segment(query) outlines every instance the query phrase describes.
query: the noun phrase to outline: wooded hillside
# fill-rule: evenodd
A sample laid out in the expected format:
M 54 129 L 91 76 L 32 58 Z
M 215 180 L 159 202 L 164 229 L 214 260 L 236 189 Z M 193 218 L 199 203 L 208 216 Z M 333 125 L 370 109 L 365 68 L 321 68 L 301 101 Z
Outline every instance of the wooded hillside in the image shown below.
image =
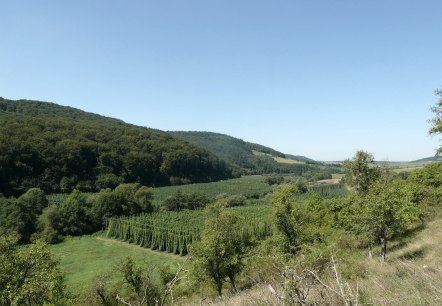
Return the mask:
M 47 193 L 68 192 L 75 188 L 84 191 L 96 191 L 102 188 L 113 188 L 122 182 L 137 182 L 146 186 L 160 186 L 199 182 L 208 182 L 231 177 L 232 173 L 226 163 L 211 153 L 181 140 L 175 139 L 165 132 L 127 124 L 120 120 L 89 113 L 73 108 L 45 102 L 25 100 L 14 101 L 0 98 L 0 192 L 6 196 L 22 194 L 31 187 L 39 187 Z

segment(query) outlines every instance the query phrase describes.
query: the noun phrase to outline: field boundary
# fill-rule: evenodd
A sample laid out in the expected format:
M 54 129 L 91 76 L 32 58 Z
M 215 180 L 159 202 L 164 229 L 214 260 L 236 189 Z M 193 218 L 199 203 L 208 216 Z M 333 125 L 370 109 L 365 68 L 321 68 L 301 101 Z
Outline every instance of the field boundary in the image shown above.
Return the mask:
M 162 256 L 175 259 L 176 260 L 184 261 L 186 257 L 184 256 L 177 255 L 170 253 L 163 252 L 157 251 L 147 248 L 142 247 L 138 245 L 115 239 L 98 236 L 94 239 L 120 245 L 121 245 L 128 248 L 134 248 L 141 251 L 145 253 L 153 254 L 157 256 Z

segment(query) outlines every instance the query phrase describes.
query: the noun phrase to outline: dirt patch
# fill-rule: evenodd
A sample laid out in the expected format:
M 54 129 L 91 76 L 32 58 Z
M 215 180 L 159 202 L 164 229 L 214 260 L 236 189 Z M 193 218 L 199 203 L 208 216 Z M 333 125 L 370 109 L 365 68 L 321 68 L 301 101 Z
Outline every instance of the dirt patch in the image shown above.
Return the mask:
M 340 178 L 335 178 L 333 179 L 326 179 L 317 181 L 317 183 L 322 184 L 338 184 L 342 181 L 341 180 Z

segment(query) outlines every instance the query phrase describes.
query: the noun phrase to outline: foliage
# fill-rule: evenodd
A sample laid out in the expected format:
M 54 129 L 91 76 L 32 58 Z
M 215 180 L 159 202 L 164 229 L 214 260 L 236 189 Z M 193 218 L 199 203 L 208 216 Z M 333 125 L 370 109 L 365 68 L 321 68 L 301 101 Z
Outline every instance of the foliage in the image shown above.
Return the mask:
M 62 218 L 63 228 L 63 234 L 66 235 L 72 235 L 72 236 L 88 234 L 93 232 L 94 228 L 92 221 L 92 217 L 90 211 L 90 204 L 87 200 L 87 196 L 79 191 L 75 189 L 69 196 L 66 201 L 60 208 L 60 213 Z
M 134 305 L 145 306 L 143 305 L 150 306 L 148 305 L 156 306 L 160 304 L 163 288 L 163 286 L 169 281 L 163 278 L 164 273 L 151 266 L 143 267 L 135 261 L 133 257 L 128 256 L 120 263 L 120 269 L 123 275 L 125 282 L 131 287 L 133 294 L 128 296 L 127 298 L 123 298 L 117 295 L 117 300 Z
M 243 141 L 243 140 L 226 135 L 208 132 L 183 132 L 170 132 L 171 135 L 189 142 L 197 146 L 208 150 L 226 162 L 234 171 L 235 176 L 255 174 L 288 173 L 299 175 L 307 174 L 311 176 L 317 173 L 327 172 L 328 166 L 324 165 L 304 164 L 285 164 L 276 162 L 272 157 L 286 157 L 283 153 L 279 152 L 267 147 Z M 257 152 L 260 154 L 253 154 Z
M 415 184 L 424 187 L 438 187 L 442 186 L 442 162 L 438 162 L 436 163 L 432 163 L 426 166 L 422 169 L 417 170 L 412 172 L 409 176 L 409 180 Z
M 413 194 L 411 189 L 402 181 L 395 181 L 387 182 L 378 182 L 374 184 L 366 195 L 356 200 L 359 207 L 359 214 L 355 221 L 359 221 L 363 231 L 366 233 L 371 241 L 379 243 L 381 247 L 381 261 L 384 261 L 387 251 L 387 243 L 393 237 L 403 234 L 414 222 L 418 221 L 421 213 L 421 209 L 417 203 L 413 202 Z
M 432 125 L 429 131 L 429 134 L 441 134 L 442 132 L 442 90 L 438 89 L 435 93 L 439 98 L 435 106 L 432 107 L 431 110 L 434 114 L 434 116 L 430 121 Z M 438 154 L 442 154 L 442 147 L 440 147 L 437 152 Z
M 172 211 L 190 210 L 194 210 L 203 208 L 212 201 L 203 193 L 196 192 L 188 193 L 180 192 L 182 191 L 178 190 L 171 196 L 170 196 L 164 201 L 162 206 L 167 210 Z
M 284 182 L 284 177 L 282 175 L 278 175 L 274 174 L 272 175 L 266 176 L 265 181 L 270 185 L 279 185 Z
M 309 197 L 302 196 L 303 192 L 297 185 L 285 185 L 277 189 L 272 196 L 273 216 L 273 220 L 278 233 L 282 236 L 281 244 L 283 251 L 294 256 L 306 245 L 317 242 L 322 242 L 329 233 L 327 229 L 325 229 L 329 222 L 327 219 L 331 214 L 329 212 L 329 207 L 325 204 L 323 199 L 317 194 L 310 195 Z
M 241 224 L 238 216 L 231 211 L 219 206 L 214 205 L 207 207 L 206 212 L 205 221 L 201 236 L 201 240 L 193 244 L 190 251 L 190 255 L 192 256 L 194 273 L 200 281 L 208 280 L 212 282 L 216 288 L 219 295 L 222 295 L 222 288 L 226 278 L 229 278 L 232 290 L 236 291 L 236 286 L 235 279 L 241 270 L 243 265 L 243 259 L 245 250 L 244 243 L 240 234 Z
M 236 195 L 233 195 L 229 197 L 225 198 L 226 203 L 226 207 L 233 207 L 242 206 L 246 205 L 246 198 L 244 195 L 240 194 Z
M 62 235 L 63 231 L 63 220 L 58 207 L 54 205 L 51 205 L 43 210 L 43 213 L 39 216 L 38 221 L 38 228 L 39 230 L 38 237 L 47 243 L 50 244 L 61 242 L 63 239 Z
M 18 235 L 2 235 L 0 238 L 0 305 L 45 305 L 49 303 L 56 305 L 61 305 L 64 296 L 63 275 L 58 266 L 58 262 L 54 259 L 46 245 L 40 241 L 23 248 L 18 245 Z
M 346 159 L 343 163 L 343 167 L 345 171 L 345 180 L 350 186 L 354 187 L 356 191 L 363 194 L 367 193 L 371 185 L 379 178 L 380 174 L 380 170 L 374 164 L 374 158 L 371 154 L 364 151 L 357 151 L 353 158 L 350 160 Z
M 37 225 L 37 220 L 42 211 L 48 204 L 45 194 L 39 189 L 35 188 L 31 188 L 24 194 L 17 199 L 12 198 L 8 199 L 0 196 L 0 228 L 7 232 L 14 231 L 20 235 L 20 242 L 25 243 L 29 242 L 32 234 L 36 231 Z
M 87 192 L 98 191 L 103 188 L 113 188 L 122 182 L 131 183 L 139 183 L 145 186 L 162 186 L 186 182 L 190 183 L 214 181 L 231 177 L 231 171 L 224 162 L 204 149 L 198 148 L 186 142 L 173 138 L 164 132 L 135 126 L 113 119 L 50 103 L 23 100 L 15 101 L 0 98 L 0 150 L 2 154 L 0 161 L 0 192 L 7 196 L 19 196 L 31 187 L 39 187 L 47 193 L 70 192 L 74 189 Z

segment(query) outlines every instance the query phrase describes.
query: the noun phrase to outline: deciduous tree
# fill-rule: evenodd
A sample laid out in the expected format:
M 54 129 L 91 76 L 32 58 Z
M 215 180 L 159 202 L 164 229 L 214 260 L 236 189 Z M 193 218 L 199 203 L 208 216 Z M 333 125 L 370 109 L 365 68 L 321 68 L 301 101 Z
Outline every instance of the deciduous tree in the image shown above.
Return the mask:
M 244 248 L 243 242 L 240 235 L 240 221 L 239 217 L 230 211 L 219 206 L 211 206 L 206 209 L 206 218 L 202 234 L 201 241 L 193 243 L 191 247 L 190 255 L 193 259 L 193 267 L 194 273 L 201 280 L 208 279 L 213 283 L 219 295 L 221 295 L 224 282 L 228 278 L 230 282 L 232 290 L 236 292 L 236 277 L 240 272 L 243 266 Z
M 401 234 L 414 222 L 418 221 L 420 216 L 420 209 L 412 200 L 412 193 L 402 181 L 387 182 L 389 183 L 379 182 L 374 184 L 363 200 L 363 207 L 361 213 L 361 220 L 365 229 L 371 236 L 377 240 L 381 248 L 380 259 L 382 263 L 384 261 L 387 253 L 387 243 L 393 237 Z
M 430 136 L 431 135 L 440 134 L 442 133 L 442 89 L 439 89 L 435 91 L 435 93 L 439 98 L 435 106 L 432 107 L 431 110 L 434 114 L 434 116 L 430 121 L 432 125 L 429 131 Z M 442 146 L 438 149 L 437 153 L 440 154 L 442 153 Z
M 367 152 L 361 150 L 356 152 L 355 156 L 350 160 L 348 159 L 343 162 L 343 166 L 345 171 L 345 180 L 350 186 L 354 187 L 357 192 L 362 194 L 366 194 L 373 183 L 380 177 L 381 173 L 380 169 L 374 164 L 374 159 L 373 155 Z
M 63 272 L 58 268 L 58 263 L 52 256 L 47 246 L 43 242 L 39 241 L 26 247 L 20 247 L 18 243 L 18 235 L 0 235 L 0 305 L 27 305 L 31 306 L 40 305 L 62 305 L 62 301 L 64 297 Z

